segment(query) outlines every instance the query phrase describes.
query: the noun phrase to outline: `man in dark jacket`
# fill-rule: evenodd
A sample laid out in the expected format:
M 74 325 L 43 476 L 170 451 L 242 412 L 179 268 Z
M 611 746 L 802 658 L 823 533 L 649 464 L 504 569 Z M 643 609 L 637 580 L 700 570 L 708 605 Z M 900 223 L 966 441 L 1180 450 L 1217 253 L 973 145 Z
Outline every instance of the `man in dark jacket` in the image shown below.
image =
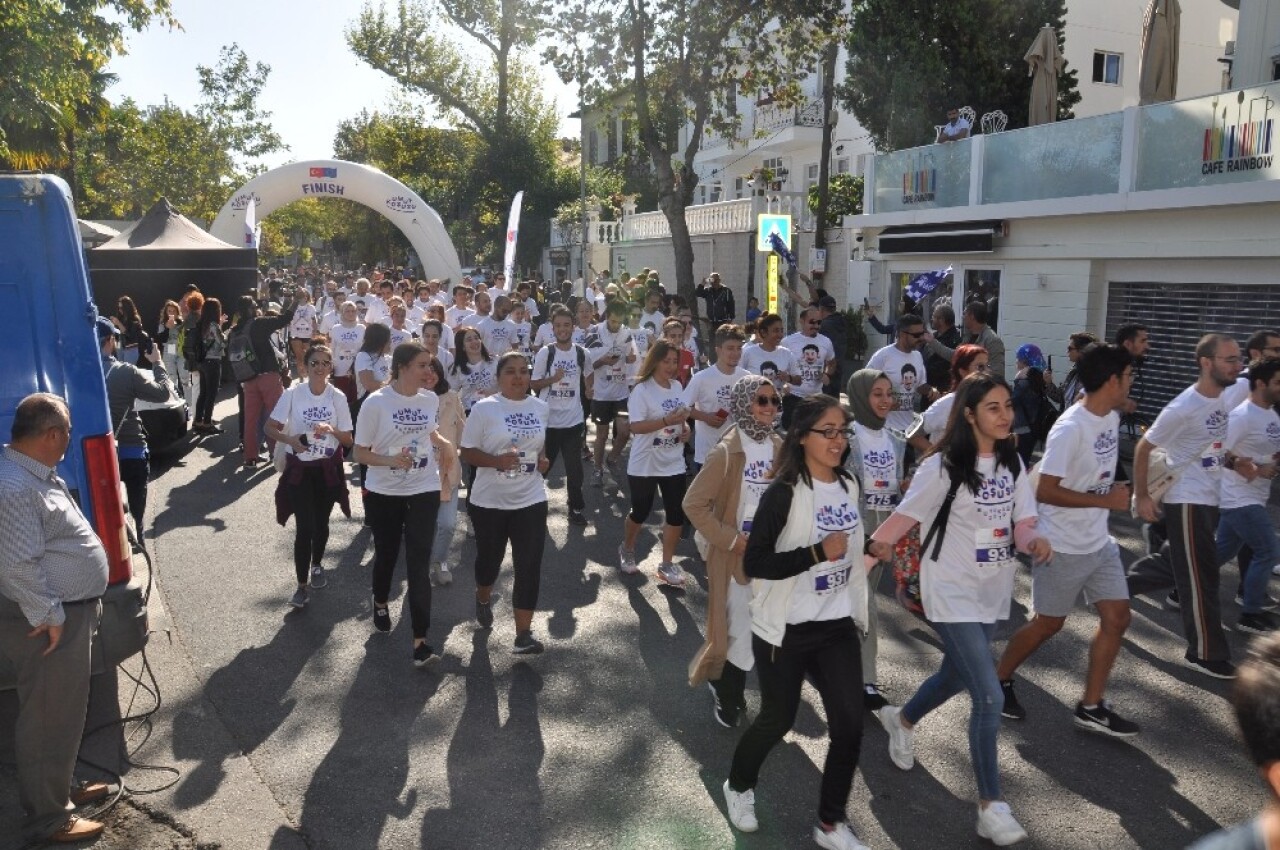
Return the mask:
M 706 303 L 705 319 L 710 323 L 710 335 L 714 335 L 714 331 L 722 324 L 734 322 L 736 313 L 733 291 L 723 285 L 720 275 L 713 271 L 703 284 L 698 285 L 695 290 L 696 297 L 704 299 Z
M 842 366 L 847 350 L 847 326 L 846 317 L 839 310 L 835 298 L 830 295 L 822 295 L 817 302 L 821 321 L 818 332 L 829 339 L 835 352 L 835 364 L 822 388 L 823 393 L 839 399 L 842 385 Z
M 131 364 L 117 360 L 115 356 L 119 346 L 119 330 L 107 317 L 97 319 L 97 333 L 100 344 L 110 413 L 117 449 L 120 478 L 125 487 L 130 510 L 140 540 L 143 536 L 149 477 L 149 451 L 142 421 L 134 406 L 136 401 L 164 402 L 172 398 L 169 380 L 159 357 L 149 372 Z
M 942 348 L 954 350 L 960 345 L 962 336 L 960 329 L 956 326 L 954 309 L 948 304 L 940 304 L 932 311 L 931 324 L 934 339 L 940 343 Z M 951 389 L 951 360 L 934 350 L 926 348 L 926 372 L 928 384 L 939 394 L 944 394 Z
M 257 375 L 240 384 L 244 397 L 242 425 L 242 437 L 245 467 L 253 469 L 261 462 L 258 453 L 260 442 L 258 438 L 262 424 L 274 409 L 284 390 L 281 361 L 276 347 L 271 340 L 271 334 L 288 326 L 295 310 L 293 304 L 279 316 L 257 316 L 257 306 L 252 296 L 243 296 L 240 301 L 232 334 L 247 333 L 257 366 Z M 274 440 L 267 438 L 267 456 L 271 456 L 274 450 Z

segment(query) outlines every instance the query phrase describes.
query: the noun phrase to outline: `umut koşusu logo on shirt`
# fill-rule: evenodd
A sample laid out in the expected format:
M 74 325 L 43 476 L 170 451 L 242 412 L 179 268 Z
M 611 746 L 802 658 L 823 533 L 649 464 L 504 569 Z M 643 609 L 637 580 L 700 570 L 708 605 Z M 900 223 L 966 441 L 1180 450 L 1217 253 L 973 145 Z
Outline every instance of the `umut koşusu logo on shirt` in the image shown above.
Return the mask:
M 1109 429 L 1099 434 L 1093 446 L 1095 455 L 1102 456 L 1108 454 L 1118 446 L 1117 434 Z
M 977 498 L 983 501 L 994 501 L 1008 499 L 1012 497 L 1014 490 L 1014 483 L 1012 478 L 1007 476 L 985 478 L 977 492 Z
M 1205 426 L 1212 436 L 1219 436 L 1225 431 L 1228 421 L 1228 417 L 1227 413 L 1221 410 L 1213 410 L 1205 420 Z
M 504 414 L 504 422 L 509 432 L 519 435 L 526 435 L 539 433 L 542 429 L 542 421 L 537 415 L 532 413 L 517 412 Z
M 429 424 L 432 420 L 431 414 L 426 411 L 416 408 L 403 408 L 395 410 L 391 415 L 391 421 L 397 425 L 424 425 Z
M 885 450 L 872 450 L 867 452 L 864 456 L 864 464 L 870 467 L 877 468 L 886 468 L 896 463 L 896 457 L 894 453 L 890 448 Z
M 325 406 L 306 407 L 302 412 L 302 419 L 307 422 L 323 422 L 328 420 L 332 413 L 332 408 Z
M 828 531 L 851 530 L 857 527 L 858 517 L 856 509 L 848 503 L 839 505 L 825 505 L 819 508 L 816 515 L 816 524 L 819 530 Z

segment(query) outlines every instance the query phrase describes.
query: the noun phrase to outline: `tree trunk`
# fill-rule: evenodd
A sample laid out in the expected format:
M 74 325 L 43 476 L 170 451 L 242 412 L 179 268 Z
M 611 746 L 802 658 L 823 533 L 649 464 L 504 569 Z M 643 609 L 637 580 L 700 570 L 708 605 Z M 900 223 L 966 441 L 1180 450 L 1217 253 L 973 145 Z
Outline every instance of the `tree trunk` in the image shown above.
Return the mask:
M 826 248 L 826 233 L 828 226 L 828 213 L 830 197 L 830 165 L 832 145 L 833 126 L 831 120 L 834 103 L 834 81 L 839 45 L 833 40 L 828 46 L 824 54 L 822 67 L 823 83 L 823 131 L 819 167 L 819 196 L 816 214 L 814 246 L 818 249 Z M 823 274 L 824 280 L 827 266 L 824 262 Z

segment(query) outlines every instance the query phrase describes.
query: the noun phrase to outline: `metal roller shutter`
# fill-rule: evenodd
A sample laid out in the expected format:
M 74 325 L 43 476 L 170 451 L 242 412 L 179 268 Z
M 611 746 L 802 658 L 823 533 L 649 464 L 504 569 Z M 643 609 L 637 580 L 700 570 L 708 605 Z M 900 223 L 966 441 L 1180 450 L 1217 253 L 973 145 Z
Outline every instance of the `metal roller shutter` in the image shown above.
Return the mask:
M 1152 345 L 1143 368 L 1142 384 L 1135 388 L 1134 396 L 1139 402 L 1139 412 L 1151 422 L 1170 400 L 1198 378 L 1194 355 L 1195 345 L 1206 332 L 1227 333 L 1243 345 L 1256 329 L 1280 327 L 1280 285 L 1255 285 L 1140 283 L 1110 283 L 1109 290 L 1106 337 L 1113 341 L 1117 329 L 1124 324 L 1138 321 L 1151 329 Z

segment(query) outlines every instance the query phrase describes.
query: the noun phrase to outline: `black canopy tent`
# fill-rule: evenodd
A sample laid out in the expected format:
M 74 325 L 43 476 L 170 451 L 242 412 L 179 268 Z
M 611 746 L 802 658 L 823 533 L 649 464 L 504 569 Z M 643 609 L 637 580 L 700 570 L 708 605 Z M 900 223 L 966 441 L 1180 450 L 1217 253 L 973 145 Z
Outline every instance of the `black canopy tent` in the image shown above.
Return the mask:
M 177 300 L 188 284 L 195 283 L 206 298 L 217 297 L 229 315 L 240 296 L 256 290 L 258 250 L 233 246 L 210 235 L 177 211 L 166 198 L 161 198 L 135 225 L 109 241 L 86 252 L 95 300 L 102 315 L 113 315 L 119 296 L 129 295 L 137 306 L 146 331 L 154 334 L 160 310 L 166 300 Z

